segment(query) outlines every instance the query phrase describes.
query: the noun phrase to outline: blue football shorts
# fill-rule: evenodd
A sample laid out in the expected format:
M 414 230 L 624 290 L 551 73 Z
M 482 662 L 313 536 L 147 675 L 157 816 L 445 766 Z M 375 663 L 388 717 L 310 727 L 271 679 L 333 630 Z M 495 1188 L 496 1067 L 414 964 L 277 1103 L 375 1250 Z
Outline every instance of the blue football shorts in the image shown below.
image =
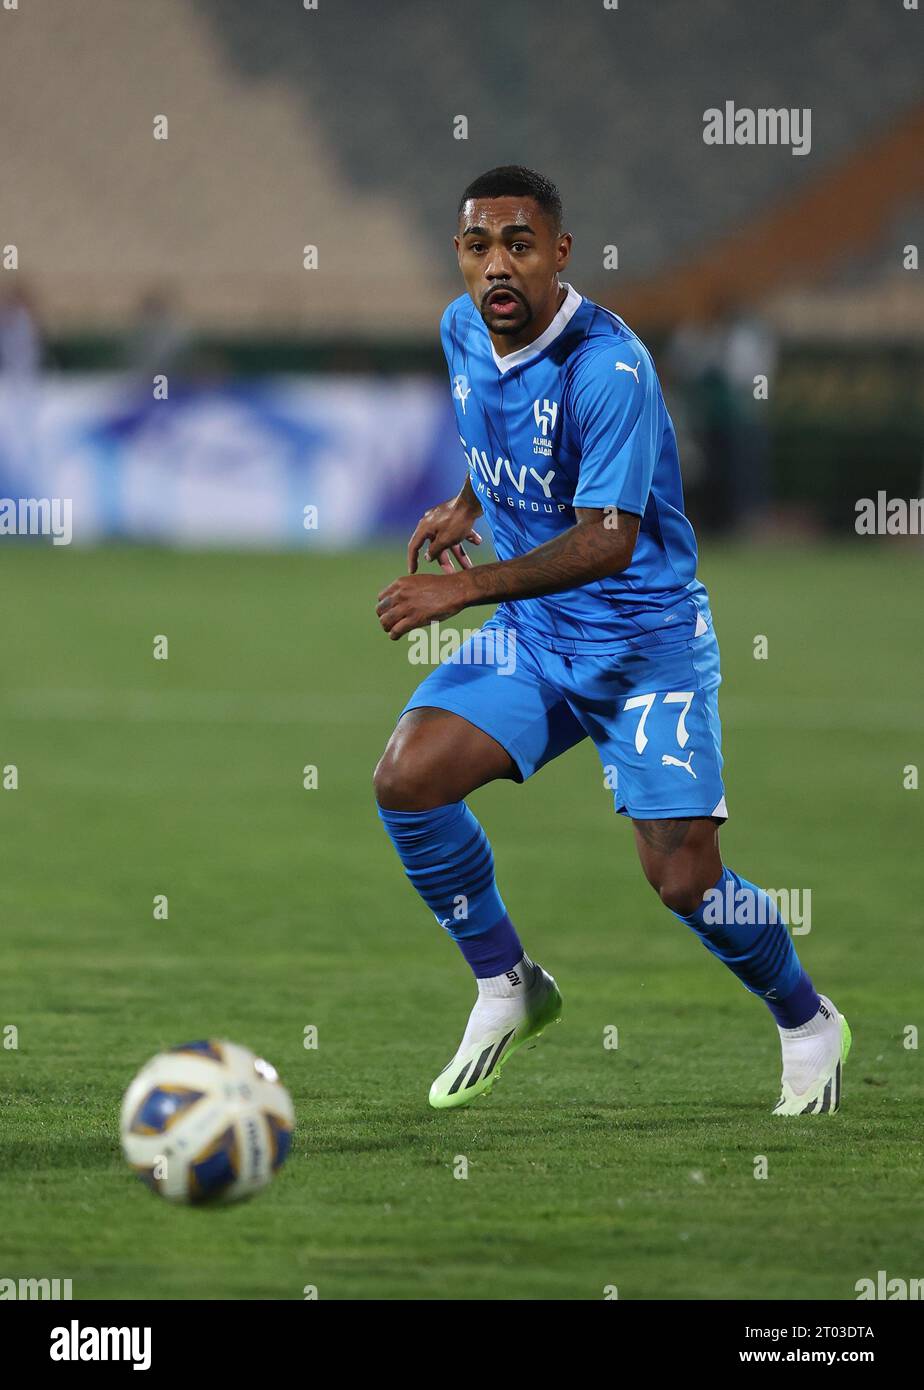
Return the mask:
M 402 712 L 432 706 L 457 714 L 492 737 L 514 759 L 521 782 L 588 736 L 594 742 L 603 765 L 605 787 L 613 790 L 615 811 L 633 818 L 727 817 L 722 771 L 721 734 L 717 694 L 721 679 L 719 649 L 713 626 L 690 599 L 686 616 L 669 631 L 659 630 L 609 646 L 605 654 L 553 651 L 498 613 L 423 680 Z

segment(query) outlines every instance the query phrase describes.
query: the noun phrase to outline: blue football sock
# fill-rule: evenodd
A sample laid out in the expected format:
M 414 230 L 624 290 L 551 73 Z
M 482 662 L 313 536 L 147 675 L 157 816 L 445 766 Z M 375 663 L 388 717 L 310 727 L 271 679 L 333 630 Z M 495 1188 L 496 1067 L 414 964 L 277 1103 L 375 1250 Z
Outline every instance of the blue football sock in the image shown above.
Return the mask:
M 379 807 L 379 814 L 404 865 L 408 877 L 438 921 L 459 946 L 477 978 L 488 978 L 505 973 L 520 961 L 524 951 L 496 887 L 493 854 L 485 832 L 464 801 L 424 811 L 395 811 Z
M 747 989 L 763 998 L 780 1027 L 795 1028 L 808 1021 L 818 1010 L 820 1000 L 798 958 L 792 940 L 773 900 L 760 888 L 723 867 L 722 875 L 695 913 L 688 916 L 674 914 L 698 935 L 708 950 L 729 967 Z

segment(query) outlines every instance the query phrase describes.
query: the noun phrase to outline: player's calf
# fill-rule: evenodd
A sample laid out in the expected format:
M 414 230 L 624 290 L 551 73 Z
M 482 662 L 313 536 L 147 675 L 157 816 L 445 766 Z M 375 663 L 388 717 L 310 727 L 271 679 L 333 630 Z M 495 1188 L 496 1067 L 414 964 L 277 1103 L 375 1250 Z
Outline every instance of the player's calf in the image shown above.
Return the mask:
M 777 1115 L 832 1114 L 840 1107 L 842 1075 L 851 1040 L 849 1027 L 830 1000 L 818 995 L 800 962 L 785 923 L 774 900 L 764 891 L 721 864 L 717 826 L 710 818 L 634 821 L 641 862 L 647 877 L 667 907 L 699 937 L 710 952 L 723 962 L 749 991 L 764 999 L 778 1026 L 783 1056 L 781 1097 L 773 1113 Z
M 442 1108 L 466 1104 L 489 1088 L 508 1055 L 560 1015 L 561 999 L 554 981 L 528 959 L 496 886 L 493 854 L 487 835 L 462 798 L 484 782 L 515 775 L 515 763 L 500 745 L 461 717 L 426 706 L 409 712 L 401 719 L 375 772 L 375 786 L 380 816 L 411 881 L 440 924 L 456 942 L 476 978 L 479 996 L 450 1076 L 445 1068 L 431 1088 L 431 1104 Z

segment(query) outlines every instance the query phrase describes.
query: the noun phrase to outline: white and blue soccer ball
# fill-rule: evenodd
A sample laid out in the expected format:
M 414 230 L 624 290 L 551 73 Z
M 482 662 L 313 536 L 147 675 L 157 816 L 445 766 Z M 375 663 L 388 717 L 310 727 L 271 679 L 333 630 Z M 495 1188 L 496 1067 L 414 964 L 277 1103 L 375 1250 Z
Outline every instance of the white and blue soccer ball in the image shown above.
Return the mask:
M 294 1124 L 292 1100 L 273 1067 L 246 1048 L 228 1041 L 192 1041 L 155 1056 L 141 1069 L 124 1095 L 121 1112 L 122 1148 L 128 1162 L 139 1177 L 158 1195 L 177 1203 L 228 1202 L 247 1197 L 267 1186 L 288 1155 Z

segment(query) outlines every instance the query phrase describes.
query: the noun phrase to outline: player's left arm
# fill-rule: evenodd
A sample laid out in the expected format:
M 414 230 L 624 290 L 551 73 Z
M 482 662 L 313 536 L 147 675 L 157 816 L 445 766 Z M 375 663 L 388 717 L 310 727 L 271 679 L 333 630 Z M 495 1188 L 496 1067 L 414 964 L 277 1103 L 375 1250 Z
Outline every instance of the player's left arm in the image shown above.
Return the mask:
M 539 597 L 571 589 L 620 573 L 630 564 L 649 493 L 663 428 L 658 384 L 653 365 L 645 351 L 636 361 L 627 341 L 614 340 L 584 360 L 569 391 L 567 406 L 579 430 L 581 456 L 578 484 L 572 499 L 577 524 L 523 555 L 450 574 L 406 576 L 395 581 L 380 593 L 377 611 L 382 626 L 393 640 L 431 621 L 451 616 L 471 605 Z
M 405 576 L 393 582 L 380 595 L 377 610 L 383 629 L 394 639 L 433 620 L 449 617 L 468 607 L 500 601 L 539 597 L 574 588 L 618 573 L 630 564 L 640 523 L 640 517 L 609 506 L 605 508 L 575 508 L 576 525 L 521 556 L 447 574 Z

